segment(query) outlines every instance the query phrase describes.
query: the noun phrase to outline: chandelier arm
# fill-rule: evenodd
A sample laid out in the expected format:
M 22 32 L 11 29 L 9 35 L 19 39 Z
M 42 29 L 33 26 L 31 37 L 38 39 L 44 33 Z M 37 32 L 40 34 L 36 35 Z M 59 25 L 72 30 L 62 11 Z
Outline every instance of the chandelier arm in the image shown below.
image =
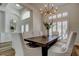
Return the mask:
M 56 13 L 57 11 L 57 7 L 56 9 L 53 5 L 51 8 L 49 3 L 48 2 L 47 5 L 44 6 L 46 7 L 41 10 L 39 11 L 43 12 L 41 14 L 46 16 L 47 15 L 52 15 Z

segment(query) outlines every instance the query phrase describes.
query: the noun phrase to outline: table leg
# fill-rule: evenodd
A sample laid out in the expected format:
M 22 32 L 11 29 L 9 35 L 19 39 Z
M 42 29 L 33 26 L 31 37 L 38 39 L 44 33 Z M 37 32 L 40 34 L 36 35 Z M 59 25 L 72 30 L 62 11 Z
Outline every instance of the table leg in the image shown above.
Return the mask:
M 42 56 L 47 56 L 48 55 L 48 51 L 47 47 L 42 47 Z

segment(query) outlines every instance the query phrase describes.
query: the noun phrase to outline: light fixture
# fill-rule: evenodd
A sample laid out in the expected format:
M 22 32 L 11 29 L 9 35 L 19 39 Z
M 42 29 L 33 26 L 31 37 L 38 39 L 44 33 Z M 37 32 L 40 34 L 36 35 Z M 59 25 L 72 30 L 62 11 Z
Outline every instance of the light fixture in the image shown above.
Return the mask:
M 15 3 L 16 9 L 20 10 L 24 8 L 21 4 L 17 3 L 16 4 Z
M 45 7 L 40 9 L 40 13 L 45 16 L 50 15 L 52 15 L 56 13 L 58 8 L 56 6 L 55 8 L 53 4 L 48 4 L 50 3 L 46 4 L 43 6 Z
M 18 4 L 15 5 L 18 7 L 20 7 L 20 5 Z

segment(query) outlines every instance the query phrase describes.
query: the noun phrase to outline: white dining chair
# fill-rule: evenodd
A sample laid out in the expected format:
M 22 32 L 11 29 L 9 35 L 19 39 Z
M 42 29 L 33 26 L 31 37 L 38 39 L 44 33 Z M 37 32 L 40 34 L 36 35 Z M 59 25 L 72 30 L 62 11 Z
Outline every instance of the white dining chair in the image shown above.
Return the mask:
M 53 32 L 52 31 L 52 35 L 59 35 L 59 32 L 57 31 Z
M 24 34 L 20 33 L 21 41 L 22 43 L 24 54 L 25 56 L 42 56 L 41 47 L 35 47 L 35 48 L 28 46 L 27 43 L 30 43 L 26 41 L 24 41 L 25 38 L 30 38 L 31 36 L 28 36 L 28 34 L 27 33 L 23 33 Z M 26 37 L 24 37 L 25 35 Z M 31 35 L 33 35 L 31 34 Z M 29 34 L 30 35 L 30 34 Z M 27 37 L 28 36 L 28 37 Z
M 59 45 L 64 43 L 65 42 L 67 41 L 65 40 L 64 40 L 60 39 L 62 40 L 58 39 L 58 42 L 55 44 Z M 53 32 L 52 31 L 52 35 L 56 35 L 60 37 L 62 36 L 59 36 L 59 32 L 57 31 Z
M 48 54 L 50 56 L 70 56 L 72 52 L 73 47 L 76 39 L 77 33 L 75 32 L 71 32 L 69 36 L 68 40 L 66 44 L 64 44 L 57 46 L 56 44 L 50 48 L 49 47 Z

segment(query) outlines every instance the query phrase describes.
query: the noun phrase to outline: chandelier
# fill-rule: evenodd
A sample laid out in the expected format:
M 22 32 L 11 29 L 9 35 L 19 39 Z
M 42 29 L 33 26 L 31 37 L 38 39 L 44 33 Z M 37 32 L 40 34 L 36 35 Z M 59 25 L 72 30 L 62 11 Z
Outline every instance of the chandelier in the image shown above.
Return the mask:
M 50 15 L 52 15 L 56 13 L 58 8 L 56 6 L 55 8 L 53 4 L 46 4 L 43 6 L 45 7 L 40 9 L 40 13 L 45 16 Z

